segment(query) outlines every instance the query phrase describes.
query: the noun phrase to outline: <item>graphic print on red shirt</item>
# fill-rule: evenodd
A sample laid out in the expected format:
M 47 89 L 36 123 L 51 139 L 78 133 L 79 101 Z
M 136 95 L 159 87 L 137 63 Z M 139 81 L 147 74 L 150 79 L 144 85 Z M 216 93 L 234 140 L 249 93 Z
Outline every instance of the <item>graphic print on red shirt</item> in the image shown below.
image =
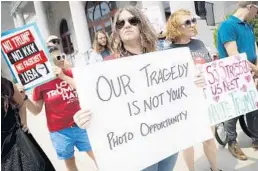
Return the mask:
M 48 128 L 50 132 L 53 132 L 61 130 L 69 127 L 73 125 L 74 124 L 73 117 L 76 112 L 81 109 L 80 108 L 78 98 L 76 90 L 71 87 L 67 82 L 58 78 L 35 88 L 33 94 L 33 99 L 34 101 L 43 100 L 45 104 L 45 109 L 47 120 Z M 65 69 L 64 74 L 70 77 L 73 77 L 72 74 L 71 70 L 66 70 Z

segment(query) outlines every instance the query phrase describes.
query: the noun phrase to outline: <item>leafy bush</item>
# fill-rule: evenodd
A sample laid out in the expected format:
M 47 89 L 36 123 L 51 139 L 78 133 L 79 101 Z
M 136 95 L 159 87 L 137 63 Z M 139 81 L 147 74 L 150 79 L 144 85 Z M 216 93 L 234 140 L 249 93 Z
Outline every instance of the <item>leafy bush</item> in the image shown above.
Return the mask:
M 256 18 L 254 19 L 250 22 L 253 26 L 254 28 L 254 33 L 256 38 L 256 42 L 258 42 L 258 18 Z

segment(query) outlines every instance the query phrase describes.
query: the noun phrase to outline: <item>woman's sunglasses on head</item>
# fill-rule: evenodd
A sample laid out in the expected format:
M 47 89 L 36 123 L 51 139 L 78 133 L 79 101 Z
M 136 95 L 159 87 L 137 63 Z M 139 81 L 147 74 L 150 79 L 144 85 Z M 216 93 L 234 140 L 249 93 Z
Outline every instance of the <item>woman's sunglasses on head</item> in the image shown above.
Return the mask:
M 61 55 L 56 56 L 56 59 L 59 60 L 63 59 L 64 61 L 66 59 L 66 55 L 65 54 L 61 54 Z
M 140 20 L 136 17 L 132 17 L 127 20 L 128 21 L 130 25 L 135 26 L 137 26 L 140 22 Z M 124 26 L 126 21 L 124 20 L 118 20 L 116 23 L 116 28 L 118 29 L 122 29 Z
M 197 19 L 195 18 L 191 18 L 193 19 L 189 19 L 183 22 L 185 23 L 181 24 L 186 27 L 191 27 L 192 23 L 194 26 L 197 22 Z
M 52 40 L 51 42 L 54 44 L 58 44 L 59 45 L 60 44 L 60 40 Z

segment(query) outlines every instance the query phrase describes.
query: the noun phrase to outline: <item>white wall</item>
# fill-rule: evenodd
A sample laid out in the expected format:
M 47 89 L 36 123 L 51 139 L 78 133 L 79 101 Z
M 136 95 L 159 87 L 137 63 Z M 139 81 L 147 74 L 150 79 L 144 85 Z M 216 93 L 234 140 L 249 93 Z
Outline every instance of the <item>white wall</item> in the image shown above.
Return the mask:
M 37 21 L 37 17 L 36 17 L 35 13 L 31 14 L 30 14 L 26 20 L 26 24 L 29 24 Z
M 117 8 L 119 8 L 131 5 L 130 2 L 132 1 L 116 1 Z M 142 6 L 142 1 L 137 1 L 136 7 L 141 8 Z
M 217 51 L 214 45 L 213 32 L 215 31 L 211 29 L 207 26 L 206 21 L 207 20 L 198 20 L 197 23 L 198 23 L 197 25 L 198 35 L 196 37 L 204 42 L 204 44 L 212 50 L 212 52 L 216 52 Z
M 226 15 L 230 13 L 232 13 L 237 9 L 238 5 L 238 1 L 226 1 L 224 2 L 225 6 L 224 4 L 224 10 Z
M 14 21 L 11 15 L 10 14 L 10 8 L 9 3 L 5 2 L 1 2 L 1 32 L 7 31 L 7 30 L 12 29 L 16 26 L 14 26 Z
M 11 72 L 3 56 L 1 54 L 1 76 L 2 76 L 12 81 L 13 79 Z
M 194 1 L 170 1 L 170 7 L 171 13 L 175 12 L 177 10 L 182 9 L 186 9 L 190 11 L 194 16 L 195 14 L 195 10 Z
M 60 36 L 59 28 L 60 26 L 61 20 L 64 19 L 67 21 L 68 26 L 72 43 L 73 43 L 75 51 L 77 48 L 77 42 L 74 29 L 73 23 L 72 21 L 70 8 L 69 3 L 68 1 L 54 1 L 49 3 L 51 3 L 51 10 L 49 10 L 52 14 L 48 16 L 52 18 L 48 18 L 49 22 L 49 23 L 50 34 L 53 34 L 58 36 L 59 38 Z M 87 21 L 83 21 L 81 22 L 85 22 Z M 89 28 L 84 28 L 87 29 Z M 87 41 L 89 40 L 84 40 Z
M 15 28 L 13 19 L 10 15 L 10 10 L 9 3 L 3 2 L 1 2 L 1 32 L 2 32 Z M 12 75 L 8 67 L 4 58 L 1 53 L 1 75 L 6 78 L 10 80 L 12 80 Z
M 214 12 L 214 17 L 216 25 L 217 24 L 223 21 L 225 14 L 224 4 L 225 5 L 224 3 L 226 2 L 222 1 L 208 1 L 214 4 L 213 8 Z
M 218 24 L 223 21 L 224 21 L 224 17 L 229 14 L 234 12 L 237 8 L 238 4 L 237 5 L 238 1 L 208 1 L 211 2 L 214 4 L 214 11 L 215 23 Z

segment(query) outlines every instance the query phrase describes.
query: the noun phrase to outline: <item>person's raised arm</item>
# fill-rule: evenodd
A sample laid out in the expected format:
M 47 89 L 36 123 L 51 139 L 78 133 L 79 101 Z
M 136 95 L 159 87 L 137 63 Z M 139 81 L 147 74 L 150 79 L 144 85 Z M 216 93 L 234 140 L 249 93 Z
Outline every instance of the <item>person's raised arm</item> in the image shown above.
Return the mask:
M 234 56 L 239 54 L 239 53 L 236 41 L 237 37 L 237 32 L 236 32 L 234 27 L 231 25 L 227 23 L 223 23 L 220 28 L 219 31 L 218 35 L 225 48 L 227 52 L 228 56 Z M 256 73 L 254 74 L 258 74 L 258 67 L 250 62 L 248 60 L 249 66 L 250 66 L 252 71 Z
M 16 84 L 17 88 L 17 91 L 21 94 L 23 101 L 24 99 L 24 104 L 25 104 L 27 108 L 32 114 L 37 115 L 40 113 L 43 107 L 44 101 L 43 99 L 40 99 L 36 101 L 33 101 L 30 99 L 28 97 L 25 93 L 24 88 L 22 85 L 18 84 Z M 34 93 L 39 94 L 37 91 L 39 90 L 34 91 Z M 38 96 L 37 94 L 36 96 Z

